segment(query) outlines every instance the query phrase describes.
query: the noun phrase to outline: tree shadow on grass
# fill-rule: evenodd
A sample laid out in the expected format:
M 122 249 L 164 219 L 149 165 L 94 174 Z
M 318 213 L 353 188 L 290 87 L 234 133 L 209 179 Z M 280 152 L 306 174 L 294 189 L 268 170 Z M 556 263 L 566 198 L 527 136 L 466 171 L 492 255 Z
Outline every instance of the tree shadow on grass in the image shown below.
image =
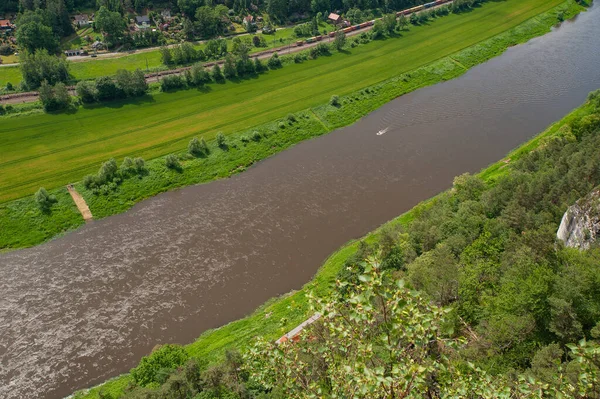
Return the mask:
M 109 108 L 116 109 L 121 108 L 126 105 L 144 105 L 156 102 L 153 96 L 149 94 L 144 95 L 139 97 L 131 97 L 123 99 L 103 101 L 100 102 L 83 104 L 81 108 L 86 109 Z M 78 110 L 76 108 L 75 112 Z

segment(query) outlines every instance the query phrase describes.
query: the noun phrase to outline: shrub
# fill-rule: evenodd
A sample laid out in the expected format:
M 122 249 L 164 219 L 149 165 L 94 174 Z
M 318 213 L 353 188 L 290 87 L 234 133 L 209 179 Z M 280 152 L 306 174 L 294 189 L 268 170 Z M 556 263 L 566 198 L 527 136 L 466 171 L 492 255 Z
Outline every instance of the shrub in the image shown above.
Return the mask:
M 277 53 L 275 52 L 270 59 L 269 59 L 267 64 L 270 69 L 276 69 L 281 67 L 282 65 L 281 61 Z
M 14 90 L 13 84 L 11 82 L 7 82 L 6 86 L 6 90 L 10 91 Z
M 257 142 L 261 140 L 262 139 L 262 135 L 257 131 L 253 131 L 251 136 L 252 140 Z
M 162 346 L 153 352 L 151 355 L 143 357 L 139 365 L 135 368 L 131 370 L 131 374 L 135 382 L 141 386 L 146 386 L 152 383 L 156 383 L 160 382 L 157 378 L 161 370 L 170 369 L 174 369 L 184 364 L 187 360 L 188 356 L 183 348 L 178 345 L 169 344 Z
M 162 78 L 160 82 L 162 92 L 163 91 L 164 92 L 181 88 L 185 87 L 185 80 L 179 75 L 167 75 Z
M 111 100 L 117 98 L 119 90 L 116 85 L 112 78 L 108 76 L 103 76 L 96 79 L 95 84 L 96 91 L 98 100 L 102 101 L 107 100 Z
M 297 120 L 296 116 L 295 115 L 290 113 L 290 114 L 287 115 L 287 120 L 292 123 L 296 122 Z
M 346 43 L 346 36 L 344 32 L 340 30 L 336 32 L 335 37 L 335 45 L 338 51 L 342 49 Z
M 145 161 L 140 157 L 136 157 L 134 161 L 136 171 L 140 174 L 146 170 Z
M 284 122 L 280 122 L 278 125 L 280 129 L 285 129 L 286 126 Z
M 50 195 L 45 188 L 42 187 L 35 193 L 34 198 L 40 210 L 45 211 L 49 210 L 53 203 L 57 202 L 57 201 L 54 195 Z
M 76 87 L 76 93 L 83 103 L 91 103 L 96 101 L 97 92 L 95 86 L 92 82 L 86 81 L 79 81 Z
M 71 98 L 65 85 L 61 82 L 57 83 L 53 88 L 48 82 L 44 80 L 41 85 L 39 91 L 39 97 L 41 102 L 43 106 L 45 111 L 52 111 L 62 109 L 68 106 L 71 102 Z
M 340 105 L 340 103 L 339 96 L 335 95 L 333 95 L 330 100 L 330 105 L 337 107 L 341 106 Z
M 193 65 L 189 71 L 189 77 L 190 75 L 189 83 L 195 86 L 201 86 L 206 82 L 210 81 L 210 77 L 208 73 L 204 68 L 202 64 L 198 63 Z
M 120 169 L 121 173 L 126 175 L 131 173 L 135 171 L 135 166 L 133 160 L 129 157 L 125 157 L 120 167 Z
M 204 149 L 200 140 L 196 137 L 195 137 L 190 140 L 190 141 L 188 145 L 188 151 L 190 155 L 196 156 L 201 155 L 204 151 Z
M 102 164 L 100 169 L 97 175 L 97 184 L 101 185 L 111 181 L 115 178 L 118 170 L 118 167 L 115 159 L 112 158 Z
M 1 45 L 0 46 L 0 55 L 8 56 L 14 53 L 14 49 L 8 44 L 3 44 Z
M 166 156 L 165 161 L 167 168 L 172 169 L 179 170 L 181 169 L 181 165 L 176 155 L 172 154 L 170 154 Z
M 225 79 L 220 67 L 218 64 L 215 64 L 212 71 L 212 79 L 216 82 L 221 82 Z
M 226 140 L 224 135 L 222 132 L 218 132 L 216 136 L 216 141 L 218 146 L 221 147 L 225 147 L 226 145 Z
M 84 187 L 88 189 L 92 188 L 94 185 L 94 176 L 92 175 L 86 175 L 83 180 Z
M 256 73 L 260 73 L 264 71 L 265 70 L 265 66 L 261 60 L 257 57 L 254 60 L 254 69 Z
M 223 73 L 225 77 L 225 78 L 230 79 L 234 78 L 236 75 L 236 68 L 234 58 L 230 55 L 228 55 L 225 59 L 224 65 L 223 68 Z
M 298 53 L 294 55 L 294 62 L 297 63 L 302 63 L 304 60 L 303 56 L 299 53 Z

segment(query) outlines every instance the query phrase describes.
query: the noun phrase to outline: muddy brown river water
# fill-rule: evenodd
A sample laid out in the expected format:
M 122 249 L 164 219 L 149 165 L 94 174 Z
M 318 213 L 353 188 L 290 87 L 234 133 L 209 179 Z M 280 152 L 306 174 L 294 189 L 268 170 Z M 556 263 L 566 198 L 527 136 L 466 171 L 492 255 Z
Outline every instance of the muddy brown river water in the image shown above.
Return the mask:
M 311 278 L 327 256 L 350 239 L 357 238 L 418 203 L 451 186 L 453 177 L 467 171 L 474 172 L 497 160 L 584 101 L 588 92 L 600 86 L 600 1 L 591 10 L 545 36 L 509 50 L 501 56 L 475 68 L 461 78 L 417 91 L 393 101 L 349 127 L 301 144 L 263 162 L 233 178 L 162 194 L 139 204 L 126 213 L 97 221 L 61 238 L 37 247 L 0 255 L 0 397 L 5 399 L 58 398 L 129 370 L 158 343 L 187 343 L 205 331 L 246 315 L 269 298 L 300 287 Z

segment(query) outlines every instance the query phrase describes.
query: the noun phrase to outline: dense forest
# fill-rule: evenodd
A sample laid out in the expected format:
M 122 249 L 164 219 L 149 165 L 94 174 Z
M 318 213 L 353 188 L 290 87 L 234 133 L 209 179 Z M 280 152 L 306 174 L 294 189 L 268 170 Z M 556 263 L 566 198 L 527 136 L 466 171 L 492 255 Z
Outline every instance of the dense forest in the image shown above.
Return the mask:
M 301 342 L 280 344 L 259 340 L 255 347 L 228 352 L 222 364 L 208 366 L 199 359 L 189 359 L 181 346 L 163 345 L 132 370 L 133 384 L 127 389 L 126 398 L 283 398 L 336 397 L 389 398 L 493 397 L 520 398 L 600 398 L 600 244 L 586 251 L 565 247 L 555 236 L 565 209 L 600 185 L 600 91 L 590 94 L 588 103 L 550 137 L 539 142 L 536 148 L 505 166 L 488 180 L 468 174 L 457 177 L 451 190 L 416 208 L 408 225 L 389 224 L 379 233 L 377 242 L 362 242 L 357 252 L 346 261 L 330 298 L 313 298 L 313 310 L 322 317 L 305 331 Z

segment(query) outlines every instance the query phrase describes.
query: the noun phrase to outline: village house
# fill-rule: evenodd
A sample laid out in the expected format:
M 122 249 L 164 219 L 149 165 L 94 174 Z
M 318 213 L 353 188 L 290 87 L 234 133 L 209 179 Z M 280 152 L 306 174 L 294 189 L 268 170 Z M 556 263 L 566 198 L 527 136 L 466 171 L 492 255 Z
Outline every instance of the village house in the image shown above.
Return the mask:
M 330 13 L 328 17 L 328 20 L 335 25 L 337 25 L 342 22 L 342 20 L 341 16 L 335 13 Z
M 13 29 L 13 25 L 11 24 L 10 20 L 6 19 L 2 20 L 0 20 L 0 29 L 5 30 L 9 30 Z
M 145 15 L 141 16 L 136 16 L 135 19 L 135 23 L 136 27 L 140 30 L 144 30 L 150 28 L 151 24 L 151 23 L 150 19 L 148 15 Z
M 74 16 L 74 23 L 76 26 L 80 28 L 89 26 L 91 21 L 90 20 L 89 16 L 86 14 L 78 14 Z

